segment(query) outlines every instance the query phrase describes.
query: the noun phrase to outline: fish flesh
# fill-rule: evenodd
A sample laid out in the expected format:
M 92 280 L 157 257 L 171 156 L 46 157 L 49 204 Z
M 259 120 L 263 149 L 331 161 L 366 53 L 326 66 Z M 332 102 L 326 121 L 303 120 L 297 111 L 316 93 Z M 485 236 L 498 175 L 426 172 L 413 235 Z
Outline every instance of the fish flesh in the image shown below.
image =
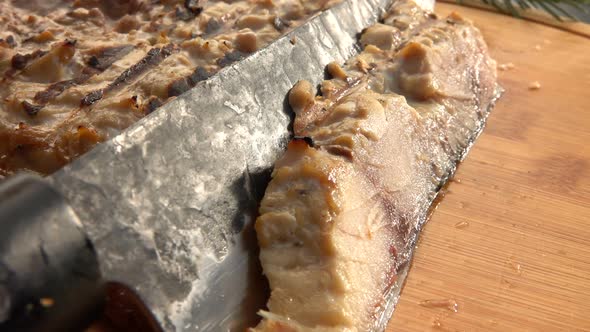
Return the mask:
M 22 169 L 48 175 L 100 143 L 112 137 L 164 104 L 220 70 L 262 48 L 324 9 L 329 8 L 342 0 L 301 1 L 275 0 L 200 1 L 196 0 L 105 0 L 0 1 L 0 179 Z
M 434 199 L 481 130 L 500 91 L 496 81 L 496 63 L 490 57 L 481 33 L 472 23 L 455 13 L 443 18 L 424 11 L 410 1 L 397 1 L 384 17 L 383 22 L 367 29 L 360 38 L 365 50 L 342 66 L 333 62 L 326 68 L 332 78 L 321 83 L 320 95 L 316 96 L 310 83 L 300 80 L 289 93 L 289 102 L 296 115 L 293 126 L 295 138 L 290 142 L 284 155 L 275 165 L 270 183 L 266 190 L 255 226 L 260 248 L 260 260 L 271 289 L 267 310 L 261 310 L 262 321 L 251 331 L 371 331 L 378 328 L 377 318 L 384 312 L 392 287 L 401 287 L 400 271 L 409 264 L 414 243 Z

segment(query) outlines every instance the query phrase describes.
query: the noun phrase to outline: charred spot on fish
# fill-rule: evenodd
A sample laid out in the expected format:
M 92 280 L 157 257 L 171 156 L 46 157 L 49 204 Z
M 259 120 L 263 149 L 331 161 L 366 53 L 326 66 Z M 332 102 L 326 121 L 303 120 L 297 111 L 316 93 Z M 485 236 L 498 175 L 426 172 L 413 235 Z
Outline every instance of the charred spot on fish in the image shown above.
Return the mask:
M 160 99 L 154 96 L 153 96 L 149 98 L 149 100 L 142 106 L 142 110 L 145 115 L 146 115 L 151 113 L 161 106 L 163 103 Z
M 185 78 L 181 78 L 172 82 L 168 87 L 168 97 L 178 96 L 187 91 L 191 88 L 187 79 Z
M 101 89 L 89 93 L 82 99 L 81 104 L 83 106 L 88 106 L 93 104 L 97 101 L 103 98 L 103 90 Z
M 138 97 L 137 95 L 133 95 L 131 98 L 131 100 L 133 104 L 134 107 L 137 108 L 139 107 L 138 102 Z
M 193 20 L 196 16 L 200 15 L 203 10 L 203 7 L 198 5 L 198 1 L 190 0 L 186 0 L 184 3 L 184 7 L 177 6 L 175 10 L 175 17 L 180 20 L 185 21 Z
M 15 69 L 24 69 L 29 60 L 26 55 L 16 54 L 12 57 L 11 62 L 11 66 Z
M 206 69 L 200 66 L 198 66 L 188 78 L 190 84 L 194 86 L 195 85 L 199 82 L 202 81 L 207 80 L 211 75 Z
M 192 20 L 195 16 L 190 12 L 178 6 L 177 6 L 175 10 L 175 17 L 178 19 L 183 21 L 187 21 Z
M 73 79 L 57 82 L 51 85 L 43 91 L 37 93 L 34 98 L 36 102 L 44 104 L 58 96 L 64 91 L 75 85 L 83 83 L 92 76 L 105 70 L 123 55 L 128 53 L 134 47 L 130 45 L 123 45 L 125 46 L 108 47 L 99 49 L 97 52 L 95 49 L 96 55 L 91 56 L 87 61 L 88 67 L 83 68 L 82 73 Z M 70 41 L 69 44 L 73 45 L 76 41 Z
M 284 20 L 278 16 L 273 20 L 273 25 L 277 31 L 283 31 L 290 27 L 291 25 L 288 21 Z
M 97 49 L 99 50 L 93 50 L 93 54 L 89 57 L 86 63 L 89 67 L 91 67 L 100 71 L 104 71 L 109 67 L 116 61 L 131 51 L 134 47 L 131 45 L 124 45 L 122 46 L 108 47 Z
M 76 84 L 76 79 L 72 79 L 58 82 L 52 84 L 45 90 L 36 93 L 34 97 L 34 101 L 43 104 L 47 103 L 50 100 L 54 98 L 60 94 L 67 89 Z
M 11 35 L 9 35 L 6 39 L 5 41 L 10 48 L 13 48 L 17 46 L 17 44 L 13 36 Z
M 207 23 L 205 30 L 205 33 L 209 34 L 215 32 L 221 28 L 221 24 L 218 20 L 214 18 L 210 18 L 208 22 Z
M 162 53 L 164 56 L 168 56 L 179 50 L 179 49 L 176 45 L 172 44 L 168 44 L 162 48 Z
M 30 117 L 36 116 L 43 107 L 43 106 L 30 103 L 26 101 L 23 101 L 22 104 L 24 110 Z
M 298 141 L 302 141 L 306 143 L 309 147 L 315 147 L 315 145 L 312 138 L 308 136 L 295 136 L 294 135 L 293 140 Z
M 93 56 L 90 57 L 87 62 L 88 65 L 94 68 L 97 68 L 100 64 L 100 63 L 97 57 L 93 55 Z
M 12 68 L 17 69 L 17 70 L 24 69 L 29 62 L 34 59 L 39 58 L 48 53 L 47 51 L 40 50 L 36 50 L 35 52 L 28 54 L 23 55 L 21 54 L 16 54 L 12 57 L 11 62 L 11 64 Z
M 82 99 L 81 104 L 83 106 L 87 106 L 91 105 L 102 98 L 106 92 L 108 92 L 116 88 L 134 78 L 135 78 L 152 66 L 156 65 L 169 56 L 178 49 L 174 44 L 169 44 L 161 48 L 153 48 L 148 51 L 147 55 L 142 58 L 139 62 L 133 65 L 122 73 L 104 89 L 97 90 L 89 93 Z M 98 67 L 102 69 L 102 66 Z
M 229 65 L 244 58 L 247 54 L 236 50 L 225 54 L 223 58 L 219 59 L 217 62 L 219 66 L 224 67 Z
M 438 19 L 438 16 L 434 13 L 429 13 L 428 12 L 427 17 L 430 19 L 434 20 Z
M 184 2 L 184 6 L 192 15 L 193 13 L 193 17 L 198 15 L 203 11 L 203 7 L 199 5 L 199 0 L 185 0 Z
M 148 51 L 147 55 L 142 58 L 139 62 L 133 65 L 122 73 L 112 82 L 107 87 L 105 92 L 111 91 L 112 89 L 116 88 L 121 85 L 138 76 L 142 73 L 146 71 L 150 67 L 156 65 L 169 56 L 177 49 L 173 44 L 169 44 L 162 48 L 153 48 Z M 104 91 L 101 91 L 101 98 Z

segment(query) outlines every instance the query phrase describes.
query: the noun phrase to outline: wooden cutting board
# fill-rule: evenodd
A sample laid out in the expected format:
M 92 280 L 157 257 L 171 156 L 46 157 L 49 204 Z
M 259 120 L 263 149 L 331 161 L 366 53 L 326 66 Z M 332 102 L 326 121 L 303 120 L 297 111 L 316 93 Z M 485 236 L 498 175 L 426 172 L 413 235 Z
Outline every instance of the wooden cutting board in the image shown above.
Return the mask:
M 507 90 L 493 111 L 486 128 L 459 169 L 446 194 L 422 232 L 411 270 L 397 308 L 387 331 L 590 331 L 590 38 L 538 24 L 486 11 L 447 4 L 437 4 L 437 12 L 442 15 L 455 11 L 473 20 L 482 32 L 493 56 L 499 64 L 514 63 L 514 70 L 498 71 L 500 84 Z M 455 299 L 459 307 L 456 313 L 441 307 L 423 307 L 421 300 Z M 536 80 L 541 84 L 540 90 L 529 90 L 529 85 Z

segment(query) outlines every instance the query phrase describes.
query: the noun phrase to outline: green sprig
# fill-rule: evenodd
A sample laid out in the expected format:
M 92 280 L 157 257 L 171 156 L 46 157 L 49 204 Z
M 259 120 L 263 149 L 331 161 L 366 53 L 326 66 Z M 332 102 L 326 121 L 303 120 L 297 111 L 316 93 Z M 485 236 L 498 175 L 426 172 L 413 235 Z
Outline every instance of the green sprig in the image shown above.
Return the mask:
M 558 20 L 562 21 L 565 18 L 576 21 L 579 19 L 565 10 L 560 6 L 563 4 L 569 5 L 577 10 L 577 11 L 588 14 L 589 12 L 587 5 L 590 5 L 590 0 L 480 0 L 484 3 L 493 7 L 502 12 L 518 17 L 520 17 L 522 11 L 534 8 L 541 10 L 551 15 Z

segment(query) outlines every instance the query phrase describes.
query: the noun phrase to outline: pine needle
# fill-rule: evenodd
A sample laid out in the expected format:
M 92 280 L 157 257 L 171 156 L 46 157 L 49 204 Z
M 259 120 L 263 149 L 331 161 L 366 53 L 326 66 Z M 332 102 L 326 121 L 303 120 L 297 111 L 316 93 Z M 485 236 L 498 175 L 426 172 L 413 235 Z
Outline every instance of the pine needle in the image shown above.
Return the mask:
M 537 8 L 549 14 L 559 21 L 563 21 L 564 18 L 571 20 L 578 21 L 577 17 L 564 9 L 561 5 L 565 4 L 570 6 L 577 11 L 586 14 L 590 13 L 590 0 L 481 0 L 482 2 L 495 8 L 499 11 L 517 17 L 521 17 L 521 12 L 533 8 Z M 457 0 L 458 4 L 462 2 L 462 0 Z

